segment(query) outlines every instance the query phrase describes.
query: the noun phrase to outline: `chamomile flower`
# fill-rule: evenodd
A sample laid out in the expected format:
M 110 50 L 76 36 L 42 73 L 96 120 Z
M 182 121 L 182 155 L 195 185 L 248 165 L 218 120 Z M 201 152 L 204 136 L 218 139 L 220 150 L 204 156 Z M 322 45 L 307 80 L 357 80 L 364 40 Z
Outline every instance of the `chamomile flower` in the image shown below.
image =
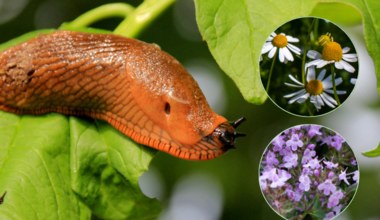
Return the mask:
M 350 50 L 349 46 L 342 49 L 340 44 L 336 42 L 332 41 L 326 43 L 323 45 L 322 54 L 314 50 L 310 50 L 307 52 L 307 56 L 312 59 L 315 59 L 306 64 L 306 68 L 312 66 L 316 66 L 317 68 L 321 68 L 328 64 L 333 63 L 337 69 L 343 69 L 351 73 L 355 72 L 355 68 L 349 63 L 358 62 L 357 54 L 353 53 L 348 53 Z
M 322 69 L 317 78 L 316 72 L 314 67 L 309 67 L 307 73 L 306 83 L 304 84 L 291 75 L 289 77 L 292 83 L 285 82 L 285 86 L 286 85 L 290 87 L 301 88 L 300 90 L 283 96 L 285 98 L 290 99 L 287 104 L 292 104 L 296 102 L 301 103 L 305 102 L 306 100 L 310 98 L 310 102 L 314 105 L 318 112 L 324 105 L 334 108 L 338 105 L 336 100 L 328 94 L 334 94 L 333 87 L 332 76 L 325 77 L 326 73 L 326 69 Z M 342 78 L 336 78 L 335 81 L 336 86 L 340 85 L 343 81 Z M 339 95 L 346 94 L 346 91 L 335 91 Z
M 301 54 L 301 50 L 297 47 L 290 43 L 295 43 L 299 42 L 299 39 L 288 35 L 283 34 L 285 33 L 277 34 L 273 31 L 271 34 L 264 45 L 262 49 L 261 54 L 265 54 L 268 53 L 268 58 L 273 58 L 278 50 L 278 55 L 280 62 L 285 63 L 287 63 L 287 61 L 294 61 L 294 58 L 291 52 L 291 50 L 294 54 L 299 55 Z

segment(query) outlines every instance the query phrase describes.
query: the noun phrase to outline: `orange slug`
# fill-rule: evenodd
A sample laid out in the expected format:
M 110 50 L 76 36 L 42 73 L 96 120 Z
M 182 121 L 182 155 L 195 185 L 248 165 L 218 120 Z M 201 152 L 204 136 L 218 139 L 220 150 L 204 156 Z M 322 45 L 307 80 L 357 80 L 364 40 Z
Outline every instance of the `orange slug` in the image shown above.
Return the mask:
M 234 130 L 245 118 L 241 118 L 230 124 L 225 118 L 212 111 L 197 83 L 178 61 L 168 54 L 164 52 L 156 45 L 111 34 L 93 34 L 68 31 L 56 31 L 49 34 L 44 34 L 8 49 L 0 53 L 0 109 L 6 111 L 18 114 L 42 114 L 50 112 L 56 112 L 68 115 L 85 116 L 106 121 L 118 130 L 138 143 L 166 152 L 179 158 L 193 160 L 204 160 L 216 158 L 234 146 L 235 138 L 241 135 Z

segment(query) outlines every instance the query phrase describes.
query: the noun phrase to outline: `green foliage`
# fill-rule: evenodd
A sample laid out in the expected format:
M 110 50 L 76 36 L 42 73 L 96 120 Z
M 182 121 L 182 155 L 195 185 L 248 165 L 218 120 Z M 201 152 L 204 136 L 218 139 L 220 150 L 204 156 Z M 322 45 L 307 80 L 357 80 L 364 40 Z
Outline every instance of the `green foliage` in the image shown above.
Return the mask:
M 207 43 L 211 52 L 219 65 L 232 79 L 240 90 L 245 99 L 249 102 L 259 104 L 265 101 L 266 97 L 264 89 L 260 80 L 259 63 L 261 49 L 267 37 L 274 30 L 281 25 L 290 20 L 301 17 L 313 15 L 325 18 L 330 19 L 334 22 L 346 24 L 357 24 L 360 20 L 359 14 L 362 16 L 364 27 L 364 33 L 367 46 L 369 52 L 375 62 L 378 80 L 378 89 L 380 84 L 380 60 L 379 56 L 380 52 L 380 26 L 376 24 L 380 23 L 380 13 L 374 13 L 380 11 L 380 2 L 373 0 L 338 0 L 322 1 L 318 0 L 304 1 L 300 0 L 296 1 L 266 1 L 254 0 L 232 1 L 215 0 L 205 1 L 195 0 L 197 22 L 203 38 Z
M 363 153 L 364 156 L 371 157 L 379 157 L 380 155 L 380 142 L 379 144 L 376 148 L 369 151 Z
M 151 219 L 160 212 L 160 204 L 155 200 L 147 198 L 141 193 L 138 184 L 138 177 L 146 171 L 150 161 L 155 153 L 144 147 L 138 145 L 103 122 L 96 123 L 73 117 L 67 117 L 53 113 L 37 117 L 29 116 L 18 116 L 0 111 L 0 140 L 2 140 L 0 148 L 0 160 L 1 164 L 0 175 L 0 189 L 7 192 L 4 202 L 1 207 L 0 219 L 88 219 L 92 214 L 107 219 Z

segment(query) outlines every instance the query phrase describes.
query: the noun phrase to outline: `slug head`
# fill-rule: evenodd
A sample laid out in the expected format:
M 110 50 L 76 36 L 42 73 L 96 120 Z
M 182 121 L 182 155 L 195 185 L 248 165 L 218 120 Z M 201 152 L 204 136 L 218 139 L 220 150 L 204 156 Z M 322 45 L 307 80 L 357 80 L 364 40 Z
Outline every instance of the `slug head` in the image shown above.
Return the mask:
M 205 140 L 209 142 L 213 142 L 220 143 L 222 151 L 226 151 L 233 148 L 234 148 L 236 138 L 239 137 L 245 136 L 245 134 L 239 133 L 235 130 L 242 122 L 246 120 L 243 116 L 237 120 L 231 123 L 225 122 L 221 124 L 217 127 L 215 129 L 211 134 L 205 137 Z
M 229 124 L 225 118 L 215 113 L 208 104 L 205 97 L 197 83 L 179 62 L 172 57 L 155 46 L 144 44 L 134 48 L 134 55 L 132 55 L 126 64 L 127 75 L 131 78 L 131 83 L 129 88 L 135 98 L 136 103 L 145 114 L 154 123 L 153 127 L 159 138 L 160 145 L 168 146 L 161 150 L 185 159 L 202 160 L 215 158 L 234 146 L 235 138 L 242 135 L 235 132 L 236 126 L 241 123 L 244 119 Z

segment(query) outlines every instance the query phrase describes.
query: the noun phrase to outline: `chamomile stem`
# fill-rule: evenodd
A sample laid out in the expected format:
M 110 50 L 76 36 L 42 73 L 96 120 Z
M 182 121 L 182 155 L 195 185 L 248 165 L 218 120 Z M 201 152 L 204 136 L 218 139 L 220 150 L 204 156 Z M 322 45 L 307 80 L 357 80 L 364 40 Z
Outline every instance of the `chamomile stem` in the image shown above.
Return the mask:
M 114 17 L 120 17 L 124 18 L 126 17 L 134 11 L 134 7 L 128 4 L 124 3 L 112 3 L 110 4 L 106 4 L 93 9 L 83 14 L 71 22 L 69 23 L 70 27 L 75 28 L 80 28 L 87 27 L 97 21 L 101 20 L 105 18 Z
M 148 25 L 158 16 L 176 0 L 145 0 L 142 4 L 137 7 L 134 11 L 119 24 L 114 31 L 114 33 L 127 37 L 136 37 L 141 31 L 143 29 Z
M 302 82 L 305 86 L 306 84 L 306 79 L 307 69 L 305 73 L 305 69 L 306 55 L 306 52 L 303 53 L 301 68 L 302 78 Z M 306 50 L 306 44 L 305 46 L 305 52 Z
M 335 77 L 335 71 L 334 64 L 330 64 L 331 68 L 331 72 L 332 82 L 333 87 L 334 97 L 337 102 L 338 106 L 341 104 L 339 98 L 337 94 L 336 88 Z
M 273 70 L 277 55 L 278 51 L 278 49 L 273 57 L 272 63 L 270 69 L 267 83 L 266 87 L 266 91 L 269 95 L 269 91 L 271 79 Z

